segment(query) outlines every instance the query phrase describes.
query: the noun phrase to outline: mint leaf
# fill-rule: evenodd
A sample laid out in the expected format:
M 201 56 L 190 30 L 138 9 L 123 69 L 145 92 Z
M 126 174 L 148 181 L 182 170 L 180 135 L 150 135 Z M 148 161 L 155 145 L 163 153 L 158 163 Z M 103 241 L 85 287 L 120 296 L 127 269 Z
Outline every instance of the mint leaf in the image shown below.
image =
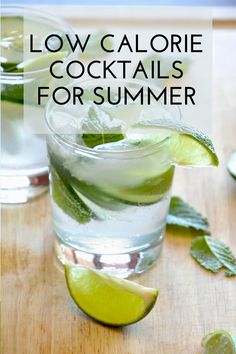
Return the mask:
M 223 266 L 221 262 L 216 258 L 209 248 L 204 236 L 200 236 L 193 240 L 190 251 L 191 256 L 201 265 L 205 268 L 212 271 L 213 272 L 217 273 Z
M 230 156 L 227 164 L 227 168 L 231 176 L 235 179 L 236 179 L 236 150 L 234 150 L 231 154 Z
M 224 243 L 209 236 L 200 236 L 193 240 L 191 245 L 190 252 L 191 256 L 201 265 L 206 269 L 216 273 L 222 268 L 226 269 L 225 276 L 236 276 L 236 258 L 228 247 Z
M 68 215 L 80 223 L 87 223 L 91 217 L 91 213 L 85 205 L 79 198 L 75 192 L 64 183 L 55 170 L 56 169 L 51 168 L 52 180 L 52 197 L 55 203 Z
M 228 276 L 235 276 L 236 274 L 236 258 L 233 254 L 228 246 L 227 246 L 222 242 L 214 239 L 208 236 L 205 236 L 209 247 L 211 251 L 220 262 L 222 263 L 223 267 L 227 269 L 226 273 L 224 273 Z
M 98 145 L 114 142 L 121 140 L 125 137 L 122 132 L 122 125 L 120 121 L 116 119 L 111 119 L 109 115 L 105 112 L 95 106 L 90 106 L 88 113 L 88 117 L 83 123 L 82 128 L 85 133 L 82 136 L 83 141 L 88 147 L 92 148 Z
M 87 147 L 93 148 L 94 147 L 98 145 L 114 142 L 116 142 L 122 139 L 123 139 L 124 136 L 121 134 L 83 134 L 82 136 L 83 140 Z
M 192 228 L 196 230 L 200 230 L 209 233 L 209 225 L 207 219 L 180 198 L 176 196 L 175 196 L 171 198 L 171 199 L 169 211 L 167 218 L 167 224 L 171 225 L 175 225 L 187 228 Z
M 51 164 L 52 188 L 52 197 L 55 203 L 67 214 L 74 219 L 80 223 L 86 223 L 90 221 L 92 214 L 91 210 L 87 206 L 79 197 L 72 187 L 71 184 L 71 179 L 73 178 L 70 174 L 61 164 L 53 153 L 49 151 L 50 160 Z

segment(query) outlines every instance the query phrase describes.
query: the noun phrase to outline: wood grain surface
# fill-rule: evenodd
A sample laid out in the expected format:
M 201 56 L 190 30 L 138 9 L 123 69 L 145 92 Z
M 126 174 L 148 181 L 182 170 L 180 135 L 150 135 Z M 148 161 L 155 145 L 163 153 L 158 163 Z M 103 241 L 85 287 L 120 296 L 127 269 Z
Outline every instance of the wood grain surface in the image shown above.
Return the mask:
M 21 206 L 3 206 L 2 214 L 2 354 L 150 354 L 199 354 L 201 350 L 200 345 L 201 339 L 205 333 L 222 328 L 236 334 L 236 278 L 225 278 L 223 273 L 215 275 L 202 269 L 189 255 L 189 247 L 192 239 L 190 233 L 175 233 L 169 230 L 166 236 L 163 252 L 157 264 L 136 280 L 148 286 L 155 286 L 161 291 L 157 304 L 151 313 L 141 322 L 125 328 L 115 329 L 105 327 L 90 320 L 78 310 L 72 302 L 65 285 L 64 277 L 53 256 L 53 236 L 49 198 L 47 194 L 36 200 Z M 181 196 L 208 217 L 213 235 L 230 245 L 236 254 L 236 184 L 226 171 L 226 162 L 228 154 L 236 145 L 236 29 L 214 29 L 213 116 L 213 127 L 212 136 L 221 160 L 220 168 L 216 169 L 177 170 L 173 192 Z

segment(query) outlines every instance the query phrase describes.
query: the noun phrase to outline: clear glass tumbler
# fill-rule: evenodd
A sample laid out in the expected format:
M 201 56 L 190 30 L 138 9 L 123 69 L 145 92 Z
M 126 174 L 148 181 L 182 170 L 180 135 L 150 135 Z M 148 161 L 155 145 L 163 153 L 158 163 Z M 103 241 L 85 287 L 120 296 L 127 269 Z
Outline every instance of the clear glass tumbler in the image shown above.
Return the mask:
M 35 120 L 44 120 L 44 106 L 34 106 L 37 88 L 40 84 L 48 86 L 51 79 L 49 72 L 49 63 L 40 60 L 47 55 L 47 51 L 43 46 L 44 39 L 48 34 L 55 33 L 73 33 L 71 29 L 65 23 L 34 10 L 22 7 L 10 6 L 3 6 L 1 9 L 1 36 L 0 40 L 1 58 L 0 76 L 1 92 L 1 155 L 0 178 L 1 183 L 0 192 L 0 203 L 22 203 L 43 193 L 48 187 L 48 162 L 45 138 L 42 134 L 33 134 L 25 130 L 24 123 L 24 114 L 26 105 L 29 105 L 31 114 Z M 34 34 L 38 46 L 40 45 L 43 52 L 32 55 L 33 54 L 26 51 L 26 46 L 29 42 L 29 32 Z M 68 58 L 71 54 L 68 51 Z
M 115 105 L 108 102 L 107 97 L 108 90 L 103 90 L 104 104 L 99 106 L 93 103 L 94 87 L 103 85 L 90 80 L 86 82 L 75 82 L 68 89 L 72 93 L 76 86 L 82 87 L 84 100 L 83 105 L 79 102 L 75 105 L 71 100 L 65 105 L 59 106 L 50 100 L 46 109 L 46 119 L 49 131 L 47 139 L 50 162 L 50 185 L 54 226 L 56 236 L 55 247 L 57 255 L 60 260 L 106 270 L 112 274 L 126 277 L 134 273 L 141 273 L 151 266 L 160 255 L 166 224 L 174 168 L 169 159 L 169 139 L 167 131 L 138 128 L 139 120 L 171 117 L 179 120 L 179 110 L 170 111 L 170 107 L 164 107 L 160 102 L 147 105 L 129 100 L 124 104 L 122 93 L 120 103 Z M 140 90 L 141 87 L 148 88 L 147 84 L 134 81 L 110 80 L 109 85 L 112 91 L 111 97 L 117 101 L 117 89 L 129 86 L 131 91 Z

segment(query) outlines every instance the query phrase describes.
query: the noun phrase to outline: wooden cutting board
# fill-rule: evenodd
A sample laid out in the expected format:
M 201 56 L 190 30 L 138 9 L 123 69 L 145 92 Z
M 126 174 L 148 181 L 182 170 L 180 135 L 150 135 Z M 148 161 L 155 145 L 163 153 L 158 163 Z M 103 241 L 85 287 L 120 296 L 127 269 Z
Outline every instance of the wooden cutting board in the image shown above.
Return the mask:
M 189 255 L 189 248 L 191 241 L 191 234 L 187 232 L 178 234 L 168 231 L 166 237 L 162 256 L 154 267 L 136 280 L 143 284 L 157 287 L 160 291 L 158 302 L 153 311 L 141 322 L 125 328 L 116 329 L 103 326 L 91 321 L 76 308 L 68 295 L 63 274 L 53 255 L 53 234 L 51 222 L 51 211 L 48 194 L 22 206 L 3 206 L 2 213 L 2 354 L 165 354 L 199 354 L 201 339 L 205 333 L 222 328 L 236 334 L 236 278 L 225 278 L 223 273 L 215 275 L 202 269 Z M 214 30 L 213 105 L 213 129 L 212 136 L 221 160 L 218 170 L 207 169 L 185 170 L 177 170 L 173 192 L 181 196 L 208 217 L 213 235 L 230 245 L 236 254 L 236 184 L 226 172 L 226 162 L 229 152 L 236 147 L 236 27 L 226 29 L 218 28 Z

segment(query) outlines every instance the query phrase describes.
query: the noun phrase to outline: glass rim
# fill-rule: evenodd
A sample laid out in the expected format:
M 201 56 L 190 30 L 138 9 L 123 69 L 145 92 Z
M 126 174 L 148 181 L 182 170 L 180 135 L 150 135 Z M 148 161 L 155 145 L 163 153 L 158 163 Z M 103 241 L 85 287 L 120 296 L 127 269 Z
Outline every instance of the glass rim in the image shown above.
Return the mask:
M 45 112 L 44 114 L 47 127 L 49 131 L 48 135 L 52 135 L 57 142 L 70 149 L 74 152 L 83 153 L 90 156 L 92 155 L 98 157 L 109 157 L 118 158 L 121 154 L 126 156 L 132 154 L 144 153 L 143 157 L 149 155 L 153 153 L 153 149 L 149 149 L 152 147 L 156 150 L 162 147 L 169 140 L 169 136 L 160 141 L 149 144 L 143 147 L 133 149 L 119 150 L 113 150 L 105 149 L 101 151 L 78 144 L 73 142 L 65 138 L 61 135 L 70 135 L 68 134 L 62 134 L 56 132 L 51 123 L 49 119 L 51 108 L 56 105 L 51 96 L 46 105 Z M 140 85 L 152 88 L 156 90 L 162 90 L 158 87 L 141 80 L 131 79 L 102 79 L 107 82 L 109 81 L 114 84 L 114 82 L 120 82 Z M 89 85 L 87 84 L 95 85 L 96 80 L 101 82 L 101 79 L 89 79 L 81 81 L 78 79 L 73 81 L 68 85 L 64 87 L 68 89 L 72 87 L 78 82 L 81 87 Z M 181 111 L 177 104 L 175 107 L 178 114 L 178 119 L 182 120 L 181 119 Z M 169 107 L 170 105 L 166 105 Z
M 70 142 L 59 135 L 53 135 L 53 138 L 59 143 L 60 143 L 65 147 L 69 149 L 74 153 L 77 153 L 88 157 L 101 158 L 124 159 L 135 159 L 145 157 L 157 152 L 162 147 L 171 139 L 167 137 L 159 142 L 154 142 L 142 147 L 137 148 L 133 149 L 117 150 L 110 150 L 106 149 L 102 150 L 96 150 L 93 148 L 89 148 L 89 147 Z
M 67 32 L 71 35 L 75 34 L 75 32 L 72 26 L 62 19 L 61 18 L 57 19 L 56 19 L 50 14 L 45 11 L 39 11 L 37 7 L 32 7 L 13 5 L 6 5 L 6 4 L 0 6 L 1 10 L 1 14 L 0 17 L 4 17 L 5 14 L 3 12 L 4 10 L 7 14 L 7 11 L 9 11 L 9 15 L 18 15 L 17 11 L 21 14 L 32 15 L 33 19 L 38 18 L 39 20 L 42 19 L 50 21 L 50 23 L 54 24 L 58 26 L 63 26 L 63 30 L 65 28 Z M 46 67 L 41 69 L 29 71 L 21 72 L 3 72 L 5 71 L 0 72 L 0 77 L 5 78 L 3 77 L 21 78 L 23 77 L 45 72 L 49 69 L 49 66 Z M 65 64 L 72 58 L 76 55 L 76 52 L 71 51 L 66 57 L 63 61 Z

